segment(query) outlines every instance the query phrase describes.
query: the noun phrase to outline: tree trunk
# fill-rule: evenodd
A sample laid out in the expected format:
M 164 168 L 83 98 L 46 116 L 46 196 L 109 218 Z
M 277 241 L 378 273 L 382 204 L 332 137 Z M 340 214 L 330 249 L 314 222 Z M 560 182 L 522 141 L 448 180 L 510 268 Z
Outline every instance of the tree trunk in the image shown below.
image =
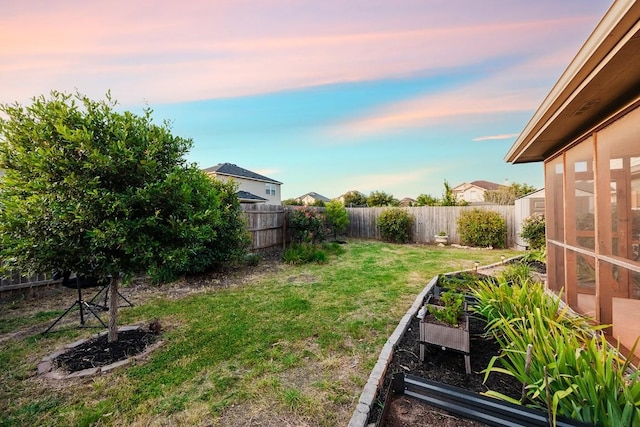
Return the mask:
M 118 290 L 119 282 L 120 278 L 118 273 L 112 275 L 112 278 L 109 290 L 109 313 L 108 336 L 108 342 L 118 342 L 118 327 L 117 323 L 118 319 L 118 314 L 119 302 L 118 297 L 119 295 Z

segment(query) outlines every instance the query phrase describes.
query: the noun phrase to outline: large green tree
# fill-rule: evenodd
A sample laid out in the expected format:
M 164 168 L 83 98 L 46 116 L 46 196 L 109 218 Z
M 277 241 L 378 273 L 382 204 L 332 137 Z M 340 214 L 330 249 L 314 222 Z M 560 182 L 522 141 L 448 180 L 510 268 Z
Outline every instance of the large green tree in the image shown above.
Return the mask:
M 367 198 L 367 202 L 368 206 L 372 207 L 393 206 L 399 206 L 399 201 L 393 197 L 394 196 L 383 191 L 372 191 Z
M 121 280 L 166 263 L 167 257 L 186 259 L 199 253 L 215 239 L 221 224 L 221 197 L 211 182 L 194 165 L 187 165 L 184 157 L 193 142 L 172 135 L 167 123 L 153 124 L 150 108 L 141 115 L 115 111 L 116 104 L 107 93 L 106 100 L 94 101 L 81 94 L 68 94 L 53 91 L 49 97 L 37 97 L 26 107 L 16 103 L 0 105 L 5 117 L 0 119 L 0 168 L 3 172 L 0 182 L 0 255 L 5 269 L 17 268 L 28 271 L 69 271 L 103 280 L 111 276 L 109 311 L 109 342 L 117 341 L 118 289 Z

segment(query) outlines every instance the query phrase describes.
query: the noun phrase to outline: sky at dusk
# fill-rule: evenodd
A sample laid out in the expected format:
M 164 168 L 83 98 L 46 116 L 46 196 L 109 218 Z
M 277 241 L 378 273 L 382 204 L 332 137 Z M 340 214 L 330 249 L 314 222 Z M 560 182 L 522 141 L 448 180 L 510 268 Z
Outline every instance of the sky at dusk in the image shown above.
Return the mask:
M 542 163 L 512 165 L 504 162 L 506 152 L 612 3 L 601 0 L 298 0 L 72 1 L 0 0 L 0 103 L 30 104 L 32 96 L 48 95 L 51 90 L 82 93 L 99 100 L 110 90 L 120 109 L 139 113 L 150 106 L 155 122 L 170 121 L 173 134 L 194 140 L 188 159 L 203 168 L 227 161 L 282 182 L 282 199 L 291 198 L 313 191 L 332 199 L 350 190 L 385 191 L 399 199 L 426 194 L 441 196 L 445 179 L 453 186 L 475 180 L 543 186 Z

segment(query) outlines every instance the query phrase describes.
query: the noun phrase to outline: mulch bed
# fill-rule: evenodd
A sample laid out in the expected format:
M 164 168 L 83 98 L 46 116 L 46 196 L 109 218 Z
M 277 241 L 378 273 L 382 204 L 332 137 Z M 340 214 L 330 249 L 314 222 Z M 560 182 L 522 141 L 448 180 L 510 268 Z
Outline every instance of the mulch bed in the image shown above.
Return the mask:
M 118 335 L 118 341 L 109 344 L 107 334 L 101 335 L 69 350 L 53 359 L 53 362 L 56 367 L 70 373 L 76 372 L 91 368 L 106 366 L 118 361 L 123 360 L 141 353 L 149 346 L 157 341 L 159 337 L 158 333 L 140 329 L 135 330 L 121 331 Z

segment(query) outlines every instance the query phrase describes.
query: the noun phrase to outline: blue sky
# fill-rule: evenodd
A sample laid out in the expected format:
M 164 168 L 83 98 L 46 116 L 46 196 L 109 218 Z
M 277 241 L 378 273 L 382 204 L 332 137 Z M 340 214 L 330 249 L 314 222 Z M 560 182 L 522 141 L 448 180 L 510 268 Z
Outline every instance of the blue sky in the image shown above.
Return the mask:
M 2 83 L 0 102 L 29 103 L 30 98 L 56 90 L 80 92 L 101 99 L 109 89 L 122 108 L 140 113 L 145 106 L 152 107 L 156 121 L 170 120 L 174 134 L 194 140 L 188 159 L 205 168 L 226 161 L 281 181 L 283 198 L 297 197 L 313 190 L 332 199 L 350 190 L 388 192 L 399 198 L 428 194 L 440 196 L 445 179 L 453 186 L 476 180 L 523 183 L 543 187 L 542 164 L 511 165 L 504 162 L 504 155 L 612 2 L 593 0 L 488 1 L 422 0 L 327 0 L 322 2 L 295 0 L 196 0 L 184 2 L 88 2 L 61 0 L 54 4 L 5 0 L 0 18 L 0 72 Z

